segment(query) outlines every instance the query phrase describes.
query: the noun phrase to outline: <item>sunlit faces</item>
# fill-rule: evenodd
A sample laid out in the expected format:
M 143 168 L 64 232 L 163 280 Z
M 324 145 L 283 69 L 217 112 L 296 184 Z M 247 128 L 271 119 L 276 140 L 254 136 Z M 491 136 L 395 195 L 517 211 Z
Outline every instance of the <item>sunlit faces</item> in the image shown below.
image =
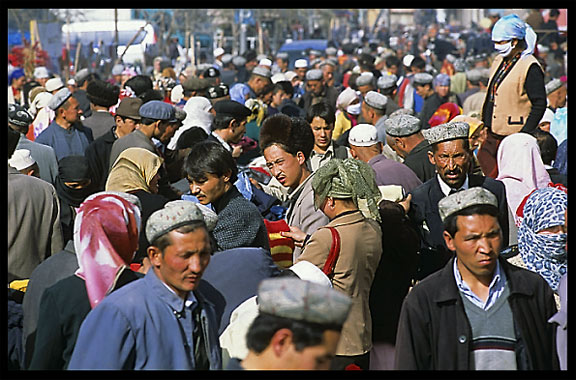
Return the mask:
M 296 156 L 289 153 L 279 146 L 274 144 L 264 149 L 263 154 L 266 161 L 266 166 L 274 177 L 284 186 L 294 189 L 303 181 L 303 169 L 302 167 L 305 163 L 305 158 L 303 152 L 297 152 Z
M 167 285 L 179 296 L 185 300 L 189 292 L 195 290 L 198 286 L 204 272 L 210 261 L 211 253 L 211 247 L 208 233 L 205 227 L 199 227 L 190 232 L 182 233 L 175 231 L 168 232 L 172 244 L 168 245 L 162 253 L 157 247 L 151 246 L 148 249 L 150 261 L 159 279 Z
M 205 173 L 205 177 L 201 178 L 192 179 L 188 177 L 188 180 L 191 194 L 195 196 L 201 204 L 205 205 L 216 201 L 222 197 L 231 187 L 230 178 L 231 174 L 220 176 L 210 173 Z
M 497 264 L 497 259 L 500 251 L 502 239 L 502 232 L 499 225 L 497 217 L 486 214 L 486 215 L 473 214 L 466 216 L 459 215 L 456 220 L 458 229 L 454 237 L 450 236 L 448 232 L 444 231 L 444 238 L 447 246 L 451 251 L 455 251 L 458 259 L 457 264 L 459 270 L 464 280 L 473 277 L 477 279 L 491 279 Z
M 322 153 L 326 151 L 330 145 L 332 139 L 332 135 L 334 128 L 334 124 L 327 124 L 325 120 L 319 116 L 315 116 L 310 124 L 313 132 L 315 145 L 313 149 Z

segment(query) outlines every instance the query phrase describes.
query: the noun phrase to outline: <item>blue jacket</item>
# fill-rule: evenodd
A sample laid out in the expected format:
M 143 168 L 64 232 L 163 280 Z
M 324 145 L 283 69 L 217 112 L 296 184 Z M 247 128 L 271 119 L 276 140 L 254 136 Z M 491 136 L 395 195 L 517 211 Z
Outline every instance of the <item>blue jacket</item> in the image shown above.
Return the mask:
M 46 145 L 51 146 L 55 152 L 57 160 L 59 161 L 63 158 L 72 155 L 78 155 L 83 156 L 86 148 L 94 139 L 92 132 L 89 128 L 83 126 L 80 122 L 76 123 L 68 129 L 65 129 L 59 125 L 55 120 L 49 126 L 36 137 L 35 142 Z
M 144 278 L 132 282 L 112 293 L 90 312 L 81 326 L 76 345 L 67 369 L 110 369 L 114 370 L 127 369 L 171 370 L 180 369 L 194 369 L 194 357 L 191 333 L 193 326 L 190 312 L 184 306 L 184 301 L 166 287 L 151 268 Z M 221 369 L 221 352 L 217 333 L 218 323 L 213 304 L 196 291 L 196 298 L 191 308 L 194 309 L 199 299 L 203 306 L 203 310 L 201 316 L 206 345 L 209 352 L 210 369 Z

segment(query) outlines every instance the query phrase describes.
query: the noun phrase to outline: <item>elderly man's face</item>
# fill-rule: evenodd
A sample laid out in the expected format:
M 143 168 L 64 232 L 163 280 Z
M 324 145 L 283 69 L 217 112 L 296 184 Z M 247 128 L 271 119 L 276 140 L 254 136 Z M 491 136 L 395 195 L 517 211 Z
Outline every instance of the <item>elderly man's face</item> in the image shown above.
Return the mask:
M 452 140 L 436 143 L 436 149 L 428 153 L 430 162 L 436 166 L 436 170 L 444 182 L 452 188 L 459 188 L 463 185 L 470 167 L 470 154 L 464 144 L 465 139 L 456 139 Z
M 185 300 L 189 292 L 194 290 L 198 287 L 203 274 L 210 261 L 211 254 L 212 250 L 208 233 L 205 227 L 199 227 L 190 232 L 182 233 L 175 230 L 168 233 L 171 243 L 162 251 L 152 245 L 149 249 L 149 257 L 152 265 L 158 278 L 167 285 L 179 296 Z
M 63 111 L 61 114 L 62 116 L 68 123 L 72 124 L 79 120 L 79 118 L 82 112 L 79 107 L 79 102 L 74 97 L 70 97 L 66 102 L 68 104 L 60 107 Z
M 308 80 L 306 83 L 306 89 L 307 91 L 312 93 L 315 95 L 320 95 L 323 89 L 323 85 L 322 81 L 318 80 Z

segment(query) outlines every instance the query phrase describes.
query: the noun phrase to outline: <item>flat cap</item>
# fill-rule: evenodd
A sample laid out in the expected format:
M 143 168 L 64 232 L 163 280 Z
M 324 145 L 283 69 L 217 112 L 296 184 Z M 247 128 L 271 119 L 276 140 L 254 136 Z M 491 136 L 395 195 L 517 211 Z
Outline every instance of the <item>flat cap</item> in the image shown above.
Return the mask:
M 243 119 L 251 115 L 251 110 L 238 102 L 232 100 L 224 99 L 214 104 L 214 109 L 217 115 L 221 115 L 230 116 L 236 119 Z
M 153 100 L 145 103 L 140 107 L 139 111 L 140 117 L 156 120 L 160 120 L 173 122 L 177 121 L 175 114 L 175 108 L 171 105 L 165 102 L 158 100 Z
M 308 67 L 308 63 L 306 59 L 299 59 L 295 61 L 294 66 L 296 68 L 306 68 Z
M 434 144 L 445 141 L 455 139 L 467 139 L 469 131 L 469 124 L 465 122 L 449 122 L 449 123 L 437 125 L 428 129 L 423 129 L 422 132 L 425 138 L 430 144 Z
M 185 80 L 182 84 L 183 89 L 187 91 L 199 91 L 206 90 L 209 86 L 210 88 L 210 82 L 206 79 L 194 76 Z
M 430 84 L 433 82 L 434 78 L 431 74 L 427 73 L 418 73 L 414 75 L 413 80 L 415 84 Z
M 317 324 L 342 326 L 348 317 L 352 302 L 348 296 L 332 288 L 308 281 L 294 278 L 271 278 L 261 281 L 258 290 L 258 296 L 259 312 L 285 318 Z
M 223 97 L 229 95 L 229 87 L 225 84 L 221 83 L 223 84 L 221 84 L 217 86 L 213 86 L 208 88 L 207 93 L 209 99 L 214 99 Z
M 272 75 L 270 70 L 264 67 L 260 66 L 256 66 L 252 71 L 252 75 L 257 75 L 266 78 L 271 78 Z
M 311 69 L 306 72 L 305 78 L 307 81 L 316 80 L 320 80 L 323 78 L 323 74 L 321 70 L 319 69 Z
M 559 79 L 553 79 L 550 81 L 545 85 L 546 95 L 548 95 L 562 87 L 564 83 Z
M 66 102 L 72 95 L 71 91 L 68 88 L 64 87 L 54 94 L 50 100 L 48 104 L 49 108 L 55 111 L 56 110 Z
M 392 88 L 397 85 L 397 83 L 398 79 L 396 75 L 392 74 L 385 74 L 378 78 L 377 83 L 377 87 L 380 89 L 386 90 Z
M 9 165 L 17 170 L 22 170 L 30 167 L 36 163 L 35 159 L 31 155 L 29 149 L 18 149 L 14 151 L 12 157 L 8 161 Z
M 140 113 L 139 115 L 139 110 L 143 103 L 142 99 L 133 97 L 126 97 L 121 100 L 119 105 L 116 110 L 116 115 L 136 120 L 140 120 L 141 118 Z
M 420 119 L 416 117 L 406 114 L 400 114 L 389 118 L 384 122 L 386 129 L 386 134 L 392 136 L 397 137 L 401 137 L 408 136 L 420 131 L 421 127 Z
M 194 202 L 181 200 L 177 200 L 166 203 L 163 208 L 156 211 L 150 215 L 146 224 L 145 234 L 149 242 L 152 242 L 159 237 L 175 229 L 197 221 L 201 221 L 205 223 L 205 220 L 201 209 Z
M 356 86 L 360 86 L 373 85 L 375 84 L 375 78 L 373 73 L 369 72 L 364 72 L 356 78 Z
M 369 106 L 373 108 L 381 110 L 386 110 L 387 98 L 386 96 L 375 91 L 369 91 L 364 98 L 364 102 Z
M 350 129 L 350 132 L 348 136 L 348 144 L 361 147 L 366 147 L 371 146 L 379 142 L 378 136 L 376 127 L 372 125 L 368 124 L 358 124 Z
M 8 122 L 17 126 L 22 127 L 28 127 L 34 120 L 26 108 L 21 106 L 17 104 L 8 104 Z
M 57 77 L 49 79 L 44 86 L 48 92 L 52 92 L 53 91 L 58 90 L 64 87 L 64 83 L 62 82 L 61 78 Z
M 480 186 L 476 186 L 468 189 L 456 192 L 441 199 L 438 203 L 438 208 L 441 219 L 443 221 L 450 215 L 474 205 L 490 205 L 498 207 L 498 202 L 496 196 L 488 190 Z

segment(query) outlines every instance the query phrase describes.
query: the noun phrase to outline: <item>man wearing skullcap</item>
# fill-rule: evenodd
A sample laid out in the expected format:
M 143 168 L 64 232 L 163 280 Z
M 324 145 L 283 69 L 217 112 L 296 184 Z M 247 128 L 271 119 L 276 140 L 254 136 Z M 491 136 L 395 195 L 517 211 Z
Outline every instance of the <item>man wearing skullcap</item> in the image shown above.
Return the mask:
M 475 187 L 482 187 L 492 192 L 498 200 L 499 208 L 499 220 L 503 233 L 502 248 L 508 247 L 509 235 L 508 208 L 505 188 L 503 183 L 488 177 L 470 174 L 470 169 L 472 158 L 469 146 L 469 125 L 464 122 L 452 122 L 421 131 L 432 148 L 428 154 L 430 162 L 436 166 L 436 175 L 412 191 L 412 199 L 409 214 L 411 220 L 420 233 L 422 241 L 418 279 L 421 280 L 444 266 L 451 256 L 442 237 L 442 228 L 438 206 L 438 201 L 454 192 Z
M 148 369 L 152 370 L 221 369 L 221 358 L 217 332 L 218 324 L 214 304 L 198 290 L 204 272 L 209 263 L 213 250 L 209 231 L 214 225 L 206 221 L 202 211 L 193 202 L 178 200 L 168 203 L 149 217 L 146 226 L 146 235 L 150 245 L 147 250 L 151 266 L 144 278 L 130 283 L 110 294 L 89 313 L 81 327 L 68 369 Z
M 482 119 L 487 129 L 487 137 L 478 154 L 478 159 L 484 173 L 492 178 L 496 178 L 498 174 L 496 156 L 499 144 L 503 138 L 514 133 L 523 132 L 529 133 L 535 130 L 544 113 L 546 106 L 546 95 L 544 83 L 544 73 L 536 58 L 532 55 L 536 41 L 536 35 L 532 28 L 523 21 L 515 14 L 510 14 L 501 18 L 493 27 L 491 37 L 498 54 L 491 66 L 489 86 L 482 109 Z
M 382 94 L 386 96 L 388 100 L 386 103 L 386 116 L 390 116 L 394 112 L 400 108 L 395 99 L 395 96 L 397 88 L 397 83 L 398 79 L 395 74 L 383 74 L 377 81 L 377 91 Z
M 480 77 L 477 82 L 478 86 L 478 91 L 466 97 L 463 101 L 463 114 L 469 114 L 472 112 L 476 112 L 480 115 L 488 87 L 489 75 L 489 69 L 478 69 L 474 69 L 479 71 Z M 474 79 L 476 74 L 473 74 Z
M 402 186 L 406 193 L 411 191 L 418 186 L 422 184 L 422 182 L 411 169 L 402 163 L 393 160 L 386 157 L 382 154 L 383 144 L 378 140 L 377 131 L 375 127 L 369 124 L 359 124 L 351 129 L 348 137 L 351 156 L 370 165 L 374 171 L 377 186 L 398 185 Z
M 55 112 L 55 117 L 51 124 L 36 137 L 35 142 L 53 147 L 58 160 L 71 155 L 83 155 L 86 148 L 93 140 L 92 130 L 84 126 L 80 120 L 81 111 L 79 108 L 79 104 L 68 88 L 63 88 L 51 97 L 48 107 Z
M 90 100 L 88 99 L 87 92 L 87 87 L 90 82 L 96 79 L 101 79 L 97 72 L 91 72 L 89 69 L 85 68 L 80 70 L 74 75 L 74 79 L 76 83 L 76 91 L 73 92 L 73 96 L 76 98 L 79 103 L 79 107 L 82 111 L 82 114 L 84 118 L 91 116 Z
M 35 141 L 30 141 L 26 136 L 33 119 L 29 112 L 22 106 L 12 104 L 8 106 L 8 127 L 15 131 L 20 133 L 20 137 L 16 149 L 25 149 L 29 151 L 31 156 L 37 163 L 39 172 L 39 177 L 50 184 L 55 185 L 58 172 L 58 162 L 53 148 Z
M 438 74 L 434 79 L 432 83 L 433 87 L 432 91 L 427 92 L 428 95 L 425 99 L 423 107 L 419 117 L 423 125 L 423 129 L 427 129 L 431 127 L 429 121 L 439 107 L 445 103 L 454 103 L 461 107 L 461 104 L 455 94 L 450 92 L 450 85 L 451 79 L 449 75 L 445 74 Z M 426 91 L 422 89 L 424 95 Z
M 466 98 L 478 92 L 480 88 L 479 87 L 479 82 L 481 78 L 481 74 L 480 70 L 476 69 L 467 70 L 464 74 L 465 76 L 465 82 L 466 86 L 464 90 L 458 96 L 460 103 L 463 107 Z
M 91 105 L 92 115 L 84 119 L 82 122 L 84 126 L 89 128 L 92 130 L 94 139 L 97 139 L 109 131 L 114 125 L 115 121 L 113 115 L 109 112 L 109 108 L 117 104 L 120 91 L 120 87 L 98 79 L 97 79 L 90 82 L 87 87 L 87 95 Z
M 265 279 L 259 286 L 258 295 L 259 313 L 247 333 L 246 340 L 249 351 L 244 360 L 233 359 L 226 369 L 233 370 L 304 370 L 331 369 L 331 363 L 341 336 L 341 331 L 351 309 L 351 301 L 349 297 L 329 287 L 297 278 Z
M 474 187 L 448 196 L 437 203 L 443 227 L 443 238 L 454 255 L 442 269 L 415 285 L 404 300 L 399 323 L 396 345 L 396 369 L 413 370 L 559 370 L 559 363 L 555 348 L 555 327 L 547 321 L 557 312 L 552 289 L 542 277 L 525 269 L 512 265 L 500 256 L 504 232 L 499 223 L 498 199 L 491 192 L 481 187 Z
M 567 92 L 566 83 L 561 81 L 560 79 L 553 79 L 547 83 L 545 87 L 547 98 L 547 108 L 555 112 L 557 109 L 565 107 L 567 100 Z
M 435 166 L 430 161 L 428 157 L 428 153 L 431 149 L 430 145 L 424 137 L 422 133 L 420 120 L 415 116 L 404 114 L 399 114 L 391 117 L 385 121 L 387 145 L 403 158 L 403 164 L 409 167 L 423 183 L 434 177 L 436 172 Z
M 25 175 L 34 176 L 39 178 L 39 170 L 38 165 L 31 155 L 29 150 L 25 149 L 18 149 L 14 151 L 12 157 L 8 161 L 9 166 L 16 169 L 21 173 Z
M 233 85 L 230 90 L 231 99 L 240 103 L 243 105 L 247 99 L 256 98 L 260 95 L 266 86 L 270 84 L 272 75 L 270 70 L 264 67 L 260 67 L 256 66 L 252 71 L 246 83 L 240 82 Z M 239 90 L 242 89 L 242 94 L 247 94 L 243 98 L 239 98 L 235 95 Z
M 323 74 L 323 71 L 319 69 L 311 69 L 306 72 L 305 77 L 305 84 L 306 90 L 298 104 L 307 112 L 310 107 L 315 104 L 321 102 L 325 102 L 335 108 L 336 106 L 336 101 L 338 94 L 336 90 L 333 86 L 326 84 Z
M 333 159 L 317 170 L 312 181 L 315 201 L 314 208 L 320 210 L 330 219 L 330 223 L 320 228 L 310 236 L 305 235 L 303 251 L 297 261 L 308 261 L 324 271 L 331 280 L 334 288 L 349 296 L 353 300 L 350 314 L 342 329 L 342 338 L 335 352 L 336 356 L 330 368 L 341 370 L 352 363 L 363 369 L 369 369 L 369 352 L 372 346 L 371 319 L 368 305 L 370 288 L 382 253 L 382 231 L 378 223 L 381 219 L 378 209 L 380 197 L 373 170 L 368 164 L 348 157 L 348 159 Z M 340 245 L 335 247 L 338 256 L 331 270 L 327 269 L 331 248 L 338 237 Z

